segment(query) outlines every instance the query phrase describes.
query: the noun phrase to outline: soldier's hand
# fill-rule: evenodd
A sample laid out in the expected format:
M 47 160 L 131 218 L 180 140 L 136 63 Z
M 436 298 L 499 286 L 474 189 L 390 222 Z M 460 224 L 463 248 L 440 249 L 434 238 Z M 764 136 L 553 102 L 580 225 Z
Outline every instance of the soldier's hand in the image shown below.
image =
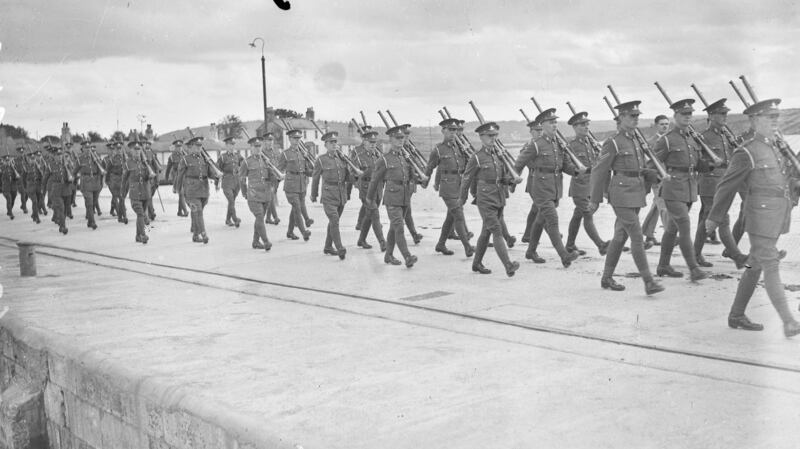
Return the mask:
M 709 234 L 713 233 L 715 231 L 719 224 L 716 222 L 712 220 L 708 219 L 705 220 L 705 225 L 706 233 Z
M 590 202 L 588 206 L 591 213 L 592 211 L 592 213 L 596 212 L 599 207 L 599 204 L 596 202 Z

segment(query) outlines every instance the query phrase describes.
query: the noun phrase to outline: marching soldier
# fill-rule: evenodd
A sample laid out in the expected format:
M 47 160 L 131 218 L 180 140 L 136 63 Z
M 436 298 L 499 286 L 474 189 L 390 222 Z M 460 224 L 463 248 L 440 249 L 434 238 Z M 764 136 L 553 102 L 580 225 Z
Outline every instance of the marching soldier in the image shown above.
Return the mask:
M 136 213 L 136 234 L 135 241 L 146 245 L 149 239 L 146 233 L 146 218 L 148 203 L 152 200 L 151 193 L 152 178 L 154 177 L 155 173 L 149 165 L 143 148 L 141 142 L 137 141 L 130 141 L 127 146 L 139 154 L 136 154 L 126 160 L 124 172 L 121 182 L 123 191 L 129 192 L 128 193 L 132 210 Z
M 661 243 L 655 238 L 655 230 L 660 218 L 664 225 L 667 221 L 667 213 L 663 198 L 659 197 L 658 192 L 660 185 L 657 183 L 652 186 L 653 200 L 649 211 L 642 223 L 642 228 L 645 239 L 645 249 L 649 249 L 655 246 L 660 246 Z M 650 142 L 650 146 L 654 147 L 657 142 L 669 132 L 670 120 L 664 115 L 659 115 L 653 120 L 656 127 L 656 134 Z
M 358 145 L 350 149 L 348 155 L 352 161 L 357 161 L 359 158 L 358 154 L 364 154 L 368 142 L 366 137 L 367 133 L 373 133 L 377 138 L 377 133 L 372 131 L 370 126 L 366 125 L 361 127 L 360 135 L 362 142 Z M 362 223 L 367 212 L 367 208 L 363 200 L 356 221 L 355 230 L 360 231 L 362 228 Z M 362 182 L 359 180 L 347 184 L 347 192 L 348 198 L 350 197 L 354 183 L 358 186 Z M 361 166 L 359 168 L 363 170 L 365 168 Z M 369 183 L 367 180 L 367 187 Z M 359 195 L 361 197 L 360 192 Z
M 648 265 L 638 213 L 646 203 L 646 187 L 645 176 L 650 181 L 657 181 L 656 171 L 645 167 L 646 158 L 634 135 L 638 122 L 640 101 L 630 101 L 616 106 L 618 113 L 618 133 L 604 142 L 602 150 L 592 171 L 590 179 L 591 191 L 591 199 L 590 208 L 595 212 L 607 190 L 609 204 L 613 207 L 616 218 L 613 237 L 607 251 L 604 270 L 601 279 L 601 288 L 622 291 L 626 287 L 614 280 L 613 275 L 624 245 L 629 236 L 631 241 L 631 254 L 645 285 L 645 292 L 649 295 L 663 291 L 664 287 L 653 278 Z
M 127 155 L 122 147 L 121 142 L 109 142 L 107 145 L 111 152 L 107 159 L 107 164 L 106 182 L 112 195 L 111 204 L 112 215 L 116 214 L 118 222 L 128 224 L 126 205 L 125 207 L 125 198 L 127 194 L 122 181 L 123 174 L 127 161 Z
M 487 249 L 490 237 L 492 237 L 496 253 L 504 265 L 507 276 L 512 277 L 519 268 L 519 263 L 510 260 L 502 229 L 502 217 L 503 209 L 506 203 L 507 186 L 512 183 L 509 172 L 500 157 L 495 142 L 496 137 L 499 132 L 499 126 L 493 122 L 488 122 L 478 127 L 475 131 L 479 136 L 483 145 L 479 151 L 468 160 L 460 186 L 459 204 L 463 206 L 466 202 L 470 188 L 474 185 L 476 189 L 476 201 L 483 223 L 482 229 L 477 241 L 472 267 L 472 271 L 487 275 L 492 272 L 482 264 L 483 257 Z
M 210 164 L 205 159 L 201 149 L 203 137 L 194 137 L 187 142 L 189 153 L 180 159 L 175 182 L 173 186 L 173 193 L 177 193 L 179 188 L 184 187 L 187 202 L 191 211 L 193 242 L 200 242 L 207 244 L 209 240 L 205 228 L 203 211 L 208 202 L 209 194 L 208 178 L 218 179 Z
M 239 227 L 241 221 L 236 214 L 235 202 L 240 190 L 239 179 L 238 181 L 237 172 L 244 158 L 241 155 L 235 148 L 236 139 L 232 136 L 224 139 L 225 147 L 226 151 L 221 153 L 218 158 L 217 165 L 223 173 L 221 181 L 223 192 L 227 201 L 227 209 L 225 225 Z
M 418 261 L 417 257 L 411 254 L 408 249 L 404 233 L 404 217 L 410 204 L 412 185 L 420 178 L 403 155 L 403 147 L 407 138 L 402 126 L 395 126 L 385 131 L 392 141 L 390 151 L 377 160 L 367 194 L 367 199 L 370 209 L 378 208 L 379 189 L 383 188 L 383 203 L 385 204 L 390 222 L 390 226 L 387 236 L 386 249 L 383 262 L 393 265 L 401 265 L 400 261 L 393 256 L 394 247 L 397 246 L 405 260 L 406 267 L 411 268 Z
M 263 139 L 263 153 L 273 165 L 277 165 L 279 161 L 280 151 L 274 147 L 275 135 L 269 132 L 264 134 Z M 278 225 L 280 222 L 277 212 L 277 192 L 281 179 L 276 178 L 272 181 L 272 187 L 274 192 L 273 199 L 269 204 L 269 207 L 266 213 L 265 222 L 267 224 L 271 224 Z
M 16 148 L 18 154 L 13 159 L 13 163 L 16 170 L 20 175 L 16 181 L 16 188 L 20 198 L 20 206 L 23 214 L 27 214 L 28 212 L 27 206 L 28 196 L 23 182 L 21 170 L 25 160 L 25 149 L 22 145 Z
M 712 207 L 717 185 L 728 167 L 730 156 L 733 150 L 729 145 L 723 133 L 723 129 L 727 120 L 727 114 L 730 109 L 725 105 L 726 99 L 721 99 L 707 106 L 704 110 L 708 113 L 709 127 L 701 135 L 712 150 L 723 162 L 721 166 L 716 166 L 710 171 L 700 174 L 698 184 L 698 193 L 701 200 L 701 204 L 694 243 L 694 250 L 699 265 L 706 267 L 713 266 L 702 257 L 702 250 L 706 241 L 705 221 Z M 727 213 L 718 224 L 719 237 L 726 249 L 726 256 L 732 259 L 739 269 L 743 268 L 749 256 L 741 253 L 731 231 L 729 218 Z M 704 160 L 708 158 L 704 153 L 703 156 Z
M 44 150 L 47 152 L 43 154 L 43 158 L 47 166 L 49 167 L 55 159 L 55 155 L 56 151 L 53 145 L 51 145 L 49 141 L 45 141 Z M 48 178 L 45 182 L 43 194 L 46 200 L 45 206 L 45 213 L 47 209 L 52 209 L 52 199 L 50 195 L 51 186 L 53 179 Z M 55 222 L 55 216 L 51 216 L 51 221 Z M 48 214 L 44 213 L 42 214 L 46 216 Z
M 589 125 L 588 112 L 579 112 L 571 117 L 568 121 L 568 125 L 572 126 L 575 132 L 575 137 L 569 144 L 570 148 L 575 155 L 588 169 L 586 173 L 573 175 L 571 179 L 568 194 L 573 200 L 575 206 L 568 230 L 568 236 L 565 248 L 570 251 L 577 252 L 580 256 L 586 253 L 576 247 L 575 242 L 582 221 L 587 235 L 597 247 L 600 255 L 605 256 L 609 242 L 601 240 L 593 220 L 593 211 L 589 209 L 591 168 L 595 165 L 596 156 L 593 148 L 589 141 Z
M 299 239 L 294 233 L 295 225 L 299 228 L 304 240 L 308 241 L 311 233 L 305 228 L 312 223 L 304 223 L 302 212 L 302 204 L 305 200 L 307 185 L 307 178 L 311 175 L 313 167 L 302 155 L 299 146 L 302 130 L 291 130 L 287 132 L 290 141 L 290 147 L 281 153 L 278 159 L 278 168 L 285 174 L 284 189 L 287 200 L 291 206 L 291 210 L 287 234 L 287 238 L 294 240 Z
M 444 138 L 443 142 L 436 145 L 430 155 L 426 169 L 426 176 L 430 177 L 434 169 L 438 170 L 436 176 L 439 181 L 439 194 L 448 209 L 435 250 L 444 255 L 454 255 L 453 251 L 446 247 L 446 240 L 454 228 L 462 243 L 467 257 L 471 257 L 474 253 L 474 249 L 470 243 L 465 224 L 465 219 L 462 205 L 459 201 L 461 181 L 467 162 L 468 157 L 457 145 L 455 140 L 458 129 L 458 119 L 449 118 L 439 122 Z
M 78 157 L 78 161 L 75 167 L 73 176 L 81 178 L 80 186 L 82 195 L 84 199 L 87 223 L 87 226 L 95 230 L 97 226 L 94 215 L 95 211 L 95 205 L 99 200 L 99 194 L 102 188 L 102 176 L 100 172 L 101 168 L 91 153 L 88 147 L 89 142 L 81 142 L 81 153 Z
M 77 207 L 76 200 L 78 178 L 73 178 L 73 180 L 70 184 L 69 188 L 70 194 L 70 201 L 65 204 L 65 214 L 68 219 L 73 219 L 72 208 Z M 70 167 L 77 165 L 77 157 L 72 149 L 73 143 L 72 141 L 67 141 L 64 146 L 64 152 L 67 158 L 69 159 Z
M 43 208 L 41 192 L 45 173 L 45 168 L 41 158 L 41 150 L 28 149 L 22 168 L 22 181 L 27 194 L 31 201 L 31 219 L 39 225 L 40 221 L 39 214 Z
M 744 225 L 751 244 L 749 263 L 741 278 L 728 318 L 728 324 L 731 328 L 758 331 L 763 330 L 763 325 L 751 322 L 744 313 L 763 271 L 766 290 L 770 300 L 783 321 L 784 336 L 789 337 L 800 334 L 800 326 L 789 309 L 780 277 L 780 256 L 776 246 L 778 238 L 789 231 L 795 192 L 800 186 L 797 172 L 793 170 L 775 143 L 775 135 L 778 125 L 780 99 L 770 99 L 755 103 L 744 111 L 754 122 L 755 134 L 732 153 L 729 167 L 718 184 L 711 211 L 706 221 L 706 231 L 710 232 L 726 220 L 725 216 L 738 190 L 744 186 L 747 190 L 744 208 Z
M 522 241 L 524 243 L 531 243 L 533 226 L 538 210 L 533 202 L 526 220 L 526 226 L 523 234 Z M 528 144 L 531 144 L 541 137 L 542 133 L 542 125 L 534 120 L 528 123 L 529 131 L 532 137 Z M 533 183 L 534 175 L 532 167 L 528 167 L 529 171 L 529 175 L 526 184 L 525 192 L 529 194 L 531 193 L 531 188 Z M 538 226 L 535 236 L 535 240 L 538 246 L 539 239 L 543 230 L 543 226 Z M 543 263 L 546 261 L 539 257 L 534 250 L 533 255 L 533 261 L 537 263 Z
M 73 169 L 70 157 L 63 153 L 61 147 L 56 144 L 51 147 L 54 153 L 53 161 L 49 165 L 49 169 L 46 173 L 45 178 L 45 184 L 50 183 L 49 195 L 51 200 L 53 212 L 53 220 L 59 227 L 59 232 L 65 235 L 69 232 L 66 223 L 66 211 L 71 199 L 71 186 L 73 183 L 72 173 Z
M 182 139 L 177 139 L 172 142 L 173 150 L 168 159 L 165 175 L 167 182 L 173 183 L 174 181 L 170 175 L 176 175 L 180 159 L 185 156 L 186 152 L 184 148 L 184 143 Z M 187 206 L 186 203 L 184 189 L 180 188 L 178 192 L 178 207 L 177 216 L 188 216 Z
M 344 260 L 346 256 L 346 250 L 342 244 L 339 227 L 340 218 L 347 200 L 346 185 L 352 178 L 349 168 L 338 146 L 338 132 L 327 132 L 320 138 L 325 144 L 327 152 L 316 159 L 314 167 L 311 191 L 311 201 L 316 203 L 320 186 L 320 179 L 322 179 L 322 192 L 321 201 L 326 215 L 329 221 L 323 253 L 331 255 L 338 255 L 340 260 Z M 334 244 L 336 249 L 331 248 Z
M 411 202 L 410 201 L 406 210 L 404 218 L 405 224 L 411 235 L 415 245 L 419 243 L 422 240 L 423 236 L 417 232 L 412 214 Z M 406 137 L 404 145 L 409 149 L 411 145 L 410 140 L 411 130 L 410 132 L 411 124 L 405 124 L 401 126 Z M 417 192 L 417 183 L 412 183 L 410 193 L 412 195 Z
M 360 224 L 358 228 L 360 233 L 357 243 L 359 247 L 366 249 L 373 248 L 365 241 L 371 228 L 383 253 L 386 249 L 386 244 L 380 220 L 379 208 L 369 208 L 367 197 L 369 187 L 377 161 L 383 156 L 377 147 L 378 133 L 370 129 L 365 131 L 362 136 L 364 143 L 355 148 L 352 158 L 363 173 L 355 182 L 358 189 L 359 198 L 362 204 L 359 214 Z M 375 202 L 380 205 L 383 193 L 379 190 Z
M 654 148 L 655 155 L 664 165 L 671 178 L 661 180 L 659 196 L 664 200 L 668 218 L 662 238 L 660 257 L 656 272 L 658 276 L 683 277 L 682 273 L 677 271 L 669 264 L 677 236 L 680 249 L 690 271 L 690 280 L 695 281 L 705 279 L 710 275 L 699 268 L 692 242 L 689 208 L 697 198 L 697 171 L 707 171 L 712 168 L 705 160 L 699 158 L 699 149 L 687 130 L 691 121 L 694 99 L 685 99 L 673 103 L 670 107 L 674 112 L 675 127 L 668 133 L 659 139 Z
M 0 187 L 2 187 L 2 192 L 6 201 L 7 215 L 12 221 L 14 218 L 13 209 L 17 194 L 17 174 L 14 165 L 11 164 L 13 160 L 9 154 L 5 154 L 0 165 Z
M 158 178 L 162 170 L 161 165 L 157 158 L 157 156 L 152 149 L 151 142 L 145 138 L 142 142 L 146 161 L 155 175 L 150 180 L 150 193 L 147 205 L 147 218 L 146 223 L 149 224 L 149 222 L 155 220 L 156 216 L 154 205 L 154 200 L 153 198 L 159 186 L 159 180 Z
M 556 208 L 563 193 L 563 185 L 562 172 L 576 173 L 576 169 L 559 144 L 556 137 L 557 121 L 556 110 L 552 108 L 544 111 L 534 120 L 543 126 L 543 135 L 525 147 L 520 153 L 515 163 L 515 168 L 518 172 L 526 166 L 532 167 L 534 177 L 530 193 L 538 210 L 534 225 L 543 224 L 553 246 L 558 253 L 565 268 L 570 266 L 572 262 L 578 257 L 578 253 L 566 249 L 561 239 Z M 529 244 L 525 258 L 532 259 L 536 248 L 533 239 Z
M 282 175 L 274 170 L 271 162 L 261 149 L 262 137 L 253 137 L 247 142 L 253 146 L 252 154 L 242 162 L 239 168 L 239 183 L 243 196 L 247 201 L 249 209 L 255 218 L 252 245 L 252 249 L 262 249 L 269 251 L 272 245 L 268 238 L 264 218 L 270 208 L 270 204 L 274 202 L 276 193 L 275 188 Z

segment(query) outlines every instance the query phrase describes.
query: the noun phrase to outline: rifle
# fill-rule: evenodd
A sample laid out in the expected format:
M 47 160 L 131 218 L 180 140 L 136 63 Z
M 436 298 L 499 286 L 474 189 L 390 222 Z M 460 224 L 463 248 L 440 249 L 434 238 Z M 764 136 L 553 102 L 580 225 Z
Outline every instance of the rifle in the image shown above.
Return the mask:
M 427 165 L 427 161 L 420 151 L 418 149 L 414 143 L 408 137 L 407 141 L 409 148 L 411 154 L 418 159 L 418 162 L 423 166 Z M 387 113 L 394 124 L 394 126 L 399 126 L 399 123 L 395 119 L 391 111 L 387 110 Z
M 401 146 L 401 151 L 403 156 L 412 167 L 412 168 L 417 175 L 421 182 L 426 186 L 429 181 L 429 177 L 425 173 L 425 167 L 420 165 L 418 161 L 407 150 L 405 145 Z M 377 111 L 377 112 L 387 129 L 391 128 L 388 122 L 385 117 L 381 111 Z
M 594 135 L 591 130 L 587 130 L 588 132 L 588 139 L 593 150 L 595 155 L 599 155 L 602 148 L 599 142 Z M 568 100 L 566 103 L 574 116 L 577 113 L 576 110 Z
M 514 167 L 515 163 L 514 159 L 499 139 L 495 138 L 495 152 L 500 158 L 512 177 L 513 183 L 517 184 L 521 183 L 523 179 Z M 477 117 L 480 124 L 482 125 L 486 123 L 484 118 L 474 103 L 470 99 L 469 103 Z
M 568 155 L 571 160 L 580 173 L 587 172 L 587 167 L 581 162 L 570 148 L 566 140 L 560 130 L 556 129 L 555 132 L 556 139 L 558 143 Z M 540 114 L 544 111 L 532 95 L 531 99 Z
M 273 174 L 277 177 L 279 181 L 283 181 L 285 178 L 285 176 L 260 150 L 257 154 L 260 159 L 267 164 L 269 170 L 273 172 Z M 250 137 L 246 129 L 242 128 L 242 130 L 247 138 L 250 139 Z
M 359 167 L 354 164 L 352 160 L 343 153 L 337 144 L 335 150 L 335 155 L 345 162 L 350 169 L 353 173 L 355 177 L 359 178 L 363 175 L 363 171 Z M 316 123 L 313 119 L 309 119 L 313 125 L 321 135 L 324 134 L 322 130 Z
M 205 148 L 201 144 L 201 154 L 207 164 L 211 167 L 215 177 L 221 179 L 224 174 L 214 162 L 210 155 Z M 187 126 L 186 128 L 192 138 L 196 137 L 195 136 L 191 129 Z
M 299 141 L 298 145 L 299 151 L 306 161 L 311 164 L 314 164 L 315 158 L 310 150 L 305 146 L 304 142 Z M 292 130 L 294 129 L 288 121 L 284 117 L 279 117 L 284 126 L 288 130 Z
M 634 130 L 634 137 L 642 149 L 645 155 L 654 165 L 663 181 L 671 179 L 671 175 L 669 175 L 661 162 L 657 157 L 637 126 Z M 604 100 L 611 111 L 614 118 L 619 119 L 614 108 L 608 98 L 604 96 Z M 619 98 L 611 85 L 607 85 L 607 87 L 611 93 L 616 103 L 620 104 Z
M 714 153 L 702 137 L 694 128 L 691 123 L 686 127 L 689 134 L 712 161 L 714 165 L 718 166 L 723 164 L 724 162 L 721 158 Z M 669 105 L 673 104 L 670 98 L 658 82 L 654 82 L 656 86 Z
M 456 133 L 456 142 L 460 150 L 469 157 L 473 157 L 477 151 L 475 149 L 469 141 L 464 135 L 460 133 Z M 438 111 L 443 119 L 453 119 L 446 107 L 443 107 L 443 110 Z
M 737 138 L 728 125 L 724 124 L 722 127 L 722 132 L 728 143 L 732 148 L 736 148 L 742 143 L 741 139 Z M 709 104 L 695 84 L 691 84 L 691 86 L 705 107 L 707 108 Z

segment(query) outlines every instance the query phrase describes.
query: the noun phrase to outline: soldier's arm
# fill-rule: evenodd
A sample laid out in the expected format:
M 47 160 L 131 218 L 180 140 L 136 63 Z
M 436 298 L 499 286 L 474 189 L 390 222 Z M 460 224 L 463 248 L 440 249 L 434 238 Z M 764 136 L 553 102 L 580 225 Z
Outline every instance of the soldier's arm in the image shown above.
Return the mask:
M 469 191 L 474 179 L 476 179 L 476 175 L 479 168 L 478 156 L 476 155 L 468 160 L 462 180 L 460 186 L 460 192 L 459 199 L 462 204 L 465 203 L 468 196 Z
M 434 169 L 438 166 L 439 162 L 439 151 L 437 145 L 430 153 L 425 171 L 426 176 L 430 177 Z M 437 177 L 438 179 L 438 174 Z
M 319 158 L 315 160 L 313 172 L 312 177 L 312 182 L 310 195 L 312 202 L 315 202 L 317 198 L 319 189 L 320 179 L 322 172 L 322 165 Z
M 729 166 L 718 185 L 714 198 L 713 206 L 707 219 L 717 223 L 722 223 L 723 218 L 727 213 L 741 185 L 747 182 L 750 172 L 753 168 L 753 163 L 747 150 L 743 147 L 736 150 L 732 155 Z
M 602 203 L 605 191 L 608 184 L 611 173 L 612 164 L 616 155 L 616 146 L 613 138 L 609 138 L 604 143 L 600 154 L 597 159 L 595 166 L 592 170 L 590 177 L 590 182 L 591 202 L 597 204 Z
M 186 162 L 184 158 L 178 163 L 178 168 L 176 174 L 175 181 L 173 185 L 173 189 L 176 193 L 181 188 L 186 170 Z
M 175 167 L 174 166 L 174 159 L 172 155 L 171 154 L 167 161 L 167 165 L 165 171 L 165 179 L 169 180 L 170 179 L 170 175 L 173 171 Z
M 385 177 L 386 170 L 387 170 L 385 158 L 382 157 L 377 160 L 375 164 L 373 174 L 369 186 L 367 194 L 367 199 L 374 202 L 376 199 L 378 190 L 381 186 Z
M 529 142 L 530 143 L 526 143 L 520 152 L 515 162 L 514 167 L 517 173 L 521 173 L 523 169 L 527 166 L 528 162 L 536 155 L 535 146 Z
M 658 159 L 663 163 L 665 163 L 668 155 L 669 149 L 669 144 L 668 135 L 665 135 L 657 140 L 653 148 L 653 151 Z M 648 164 L 652 167 L 652 161 Z

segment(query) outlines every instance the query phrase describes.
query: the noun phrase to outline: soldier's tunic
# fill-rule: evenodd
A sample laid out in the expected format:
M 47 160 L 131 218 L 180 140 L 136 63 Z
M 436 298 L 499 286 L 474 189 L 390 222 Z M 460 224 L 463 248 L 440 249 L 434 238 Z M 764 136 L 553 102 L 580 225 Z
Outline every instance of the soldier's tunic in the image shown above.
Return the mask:
M 43 208 L 42 201 L 42 189 L 45 172 L 44 162 L 36 159 L 36 156 L 31 156 L 25 160 L 22 166 L 22 179 L 24 188 L 31 201 L 31 217 L 36 223 L 40 223 L 39 214 Z
M 295 225 L 300 229 L 301 233 L 306 234 L 304 219 L 302 214 L 303 202 L 304 204 L 307 188 L 307 181 L 313 170 L 313 166 L 304 158 L 296 147 L 290 147 L 279 155 L 278 160 L 278 168 L 285 174 L 284 185 L 284 190 L 287 200 L 291 206 L 291 210 L 287 234 L 293 234 Z
M 265 245 L 270 245 L 266 230 L 265 216 L 275 198 L 276 193 L 274 187 L 279 180 L 268 166 L 268 159 L 263 153 L 259 152 L 251 155 L 241 163 L 238 173 L 240 186 L 243 194 L 247 200 L 249 209 L 255 218 L 253 240 L 254 244 L 261 242 Z
M 216 177 L 210 166 L 199 152 L 188 154 L 180 160 L 174 188 L 177 190 L 181 185 L 185 190 L 186 199 L 191 212 L 192 224 L 192 231 L 195 236 L 200 235 L 205 235 L 206 230 L 205 228 L 203 212 L 204 208 L 207 204 L 209 196 L 209 186 L 208 182 L 209 178 L 216 179 Z
M 430 177 L 435 168 L 439 184 L 438 191 L 447 209 L 447 213 L 442 228 L 437 246 L 444 246 L 449 235 L 454 228 L 466 251 L 471 251 L 471 247 L 466 229 L 463 208 L 460 202 L 460 190 L 462 178 L 466 168 L 468 156 L 457 147 L 455 140 L 450 140 L 436 145 L 429 155 L 426 171 L 426 176 Z
M 49 194 L 51 201 L 53 212 L 53 221 L 59 225 L 59 230 L 65 233 L 66 229 L 66 209 L 71 199 L 71 188 L 72 182 L 69 181 L 69 174 L 72 169 L 72 165 L 69 161 L 68 156 L 63 154 L 55 156 L 49 165 L 49 169 L 46 174 L 46 183 L 49 182 Z
M 147 164 L 140 158 L 134 157 L 129 159 L 125 163 L 125 168 L 123 177 L 121 181 L 125 189 L 128 193 L 131 207 L 136 215 L 136 237 L 146 235 L 145 230 L 147 207 L 149 200 L 150 202 L 151 182 Z
M 320 199 L 325 213 L 329 220 L 324 249 L 332 249 L 332 243 L 338 251 L 344 249 L 341 239 L 339 227 L 339 222 L 347 200 L 347 183 L 353 180 L 345 161 L 329 153 L 325 153 L 316 159 L 313 172 L 311 194 L 312 201 L 317 199 L 320 188 L 320 179 L 322 183 L 322 193 Z
M 610 278 L 613 274 L 625 243 L 629 236 L 631 241 L 630 248 L 632 256 L 639 272 L 645 282 L 651 281 L 652 277 L 648 264 L 643 244 L 644 240 L 638 214 L 640 208 L 644 206 L 647 192 L 645 180 L 642 175 L 642 170 L 645 166 L 645 155 L 635 139 L 632 131 L 621 131 L 605 141 L 590 176 L 590 185 L 591 203 L 602 204 L 606 190 L 608 194 L 608 201 L 613 208 L 616 216 L 613 237 L 608 247 L 603 275 L 604 278 Z
M 174 181 L 171 175 L 177 175 L 177 170 L 180 159 L 186 155 L 186 151 L 181 148 L 176 148 L 170 155 L 167 162 L 167 166 L 165 172 L 165 177 L 168 182 L 173 183 Z M 177 216 L 184 216 L 188 215 L 184 189 L 182 187 L 177 190 L 178 196 L 178 209 Z
M 697 268 L 698 264 L 693 248 L 689 213 L 692 203 L 697 199 L 697 169 L 706 169 L 707 165 L 699 157 L 699 148 L 687 131 L 676 127 L 658 140 L 654 148 L 655 155 L 664 165 L 670 178 L 662 180 L 659 191 L 659 196 L 664 200 L 668 215 L 661 244 L 661 252 L 658 267 L 669 267 L 672 253 L 677 239 L 682 254 L 690 270 Z
M 2 187 L 2 192 L 6 201 L 7 215 L 13 220 L 13 209 L 17 194 L 17 178 L 11 164 L 11 159 L 6 157 L 0 160 L 0 187 Z
M 86 218 L 90 227 L 96 225 L 94 216 L 95 210 L 95 205 L 99 200 L 99 194 L 102 188 L 102 176 L 98 167 L 91 155 L 87 149 L 78 156 L 78 162 L 73 175 L 80 176 L 81 182 L 81 191 L 84 201 L 86 212 Z
M 411 201 L 412 190 L 417 178 L 411 166 L 402 155 L 401 150 L 393 147 L 390 151 L 377 160 L 367 194 L 368 199 L 377 203 L 379 196 L 379 190 L 383 187 L 383 202 L 386 207 L 388 217 L 390 221 L 390 228 L 387 234 L 385 260 L 393 256 L 394 247 L 397 246 L 406 261 L 411 255 L 408 249 L 404 233 L 404 217 Z
M 534 226 L 538 224 L 543 225 L 552 243 L 562 260 L 567 256 L 559 229 L 557 209 L 558 203 L 563 194 L 563 172 L 574 173 L 575 169 L 554 136 L 542 135 L 531 144 L 526 146 L 520 153 L 515 163 L 515 168 L 518 173 L 523 167 L 528 166 L 534 178 L 529 192 L 538 210 Z M 530 251 L 535 250 L 535 243 L 532 239 L 528 246 Z
M 600 237 L 593 221 L 593 213 L 590 207 L 590 187 L 591 172 L 597 157 L 588 137 L 574 138 L 569 144 L 571 150 L 582 164 L 588 169 L 584 174 L 574 174 L 571 178 L 568 193 L 573 200 L 575 206 L 568 229 L 567 248 L 574 248 L 577 235 L 582 221 L 586 232 L 589 237 L 598 248 L 602 248 L 606 244 Z
M 653 200 L 650 209 L 642 222 L 642 229 L 645 237 L 653 239 L 659 218 L 661 219 L 662 224 L 666 224 L 668 220 L 666 208 L 664 201 L 658 194 L 660 187 L 660 183 L 656 183 L 651 186 L 653 196 Z M 663 136 L 663 135 L 657 133 L 649 143 L 652 148 Z
M 476 244 L 473 262 L 473 267 L 480 266 L 491 236 L 496 253 L 505 267 L 509 267 L 511 263 L 502 228 L 502 216 L 506 202 L 508 186 L 511 184 L 510 175 L 502 161 L 493 148 L 483 146 L 474 156 L 468 159 L 459 189 L 459 201 L 462 205 L 466 201 L 470 187 L 475 186 L 476 203 L 483 222 L 481 231 Z
M 379 208 L 370 209 L 367 205 L 367 195 L 377 162 L 382 156 L 380 152 L 376 147 L 371 149 L 364 145 L 359 145 L 353 153 L 352 159 L 363 173 L 354 183 L 358 187 L 359 198 L 362 203 L 359 213 L 360 227 L 360 235 L 358 241 L 365 243 L 371 228 L 376 238 L 381 245 L 385 245 L 385 241 L 380 220 Z M 379 188 L 377 193 L 376 204 L 380 205 L 382 197 L 382 193 Z
M 25 161 L 25 157 L 23 152 L 19 152 L 18 155 L 13 158 L 15 167 L 21 176 L 16 180 L 16 187 L 20 197 L 20 207 L 23 213 L 28 213 L 27 207 L 28 195 L 23 183 L 22 174 L 22 168 Z
M 795 321 L 788 309 L 779 271 L 780 262 L 776 246 L 779 236 L 789 232 L 794 201 L 793 183 L 800 178 L 777 148 L 773 140 L 760 134 L 755 135 L 734 151 L 730 159 L 730 165 L 717 186 L 717 190 L 708 219 L 718 223 L 723 221 L 734 198 L 740 189 L 746 189 L 746 198 L 743 205 L 745 229 L 749 236 L 751 247 L 748 261 L 749 265 L 741 277 L 735 300 L 730 313 L 733 317 L 743 315 L 762 272 L 768 296 L 785 323 Z
M 115 150 L 107 159 L 107 166 L 106 183 L 112 195 L 111 204 L 111 208 L 116 211 L 118 222 L 127 222 L 125 200 L 127 194 L 122 181 L 123 174 L 127 161 L 127 157 L 124 150 Z
M 236 214 L 235 205 L 235 201 L 240 191 L 240 186 L 237 173 L 244 159 L 238 151 L 229 150 L 219 155 L 217 164 L 223 174 L 221 181 L 222 189 L 227 201 L 226 223 L 240 221 Z

